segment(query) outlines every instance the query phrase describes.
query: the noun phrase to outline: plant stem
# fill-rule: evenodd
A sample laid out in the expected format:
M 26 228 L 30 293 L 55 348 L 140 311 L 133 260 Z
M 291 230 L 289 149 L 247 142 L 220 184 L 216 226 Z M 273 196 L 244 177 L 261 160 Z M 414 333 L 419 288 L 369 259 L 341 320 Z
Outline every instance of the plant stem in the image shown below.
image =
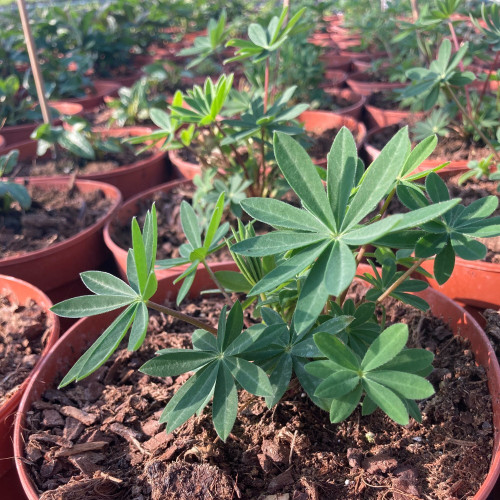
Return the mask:
M 269 65 L 270 67 L 269 56 L 266 60 L 265 72 L 264 91 L 264 114 L 268 113 L 267 112 L 268 103 L 269 83 L 269 69 L 270 71 Z
M 210 277 L 219 290 L 220 290 L 224 297 L 229 307 L 232 307 L 232 302 L 230 297 L 226 291 L 222 286 L 216 277 L 214 273 L 210 267 L 207 263 L 205 259 L 202 262 Z
M 244 174 L 247 179 L 249 179 L 249 177 L 247 169 L 243 158 L 237 150 L 237 149 L 234 144 L 230 144 L 230 147 L 234 154 L 237 162 L 241 167 L 243 170 Z M 214 123 L 221 135 L 226 139 L 227 135 L 222 128 L 218 122 L 214 122 Z
M 493 153 L 495 157 L 496 161 L 500 161 L 500 156 L 491 142 L 480 129 L 479 129 L 474 121 L 462 105 L 452 90 L 448 83 L 445 83 L 445 87 L 446 87 L 450 95 L 462 113 L 468 120 L 477 133 L 478 133 L 485 143 L 489 146 Z
M 261 166 L 260 171 L 261 169 L 260 175 L 261 179 L 260 186 L 260 196 L 263 196 L 263 191 L 264 193 L 266 183 L 265 160 L 265 133 L 264 128 L 261 128 Z
M 478 105 L 478 109 L 480 109 L 483 100 L 489 81 L 489 79 L 491 75 L 497 64 L 500 53 L 500 51 L 497 51 L 495 57 L 495 58 L 491 64 L 487 74 L 487 76 L 482 88 Z
M 399 278 L 378 298 L 376 302 L 379 303 L 381 302 L 388 296 L 416 270 L 426 259 L 424 258 L 420 258 Z
M 200 328 L 209 332 L 216 336 L 218 330 L 209 324 L 180 312 L 163 305 L 158 304 L 154 302 L 146 301 L 146 306 L 159 312 L 161 312 L 186 322 L 198 328 Z
M 455 48 L 455 50 L 457 53 L 459 49 L 459 45 L 457 37 L 452 23 L 449 19 L 448 24 L 453 41 Z M 467 104 L 467 108 L 469 115 L 471 112 L 471 108 L 470 97 L 469 92 L 467 86 L 464 87 L 465 91 Z M 462 72 L 464 71 L 464 66 L 462 61 L 459 62 L 459 67 Z

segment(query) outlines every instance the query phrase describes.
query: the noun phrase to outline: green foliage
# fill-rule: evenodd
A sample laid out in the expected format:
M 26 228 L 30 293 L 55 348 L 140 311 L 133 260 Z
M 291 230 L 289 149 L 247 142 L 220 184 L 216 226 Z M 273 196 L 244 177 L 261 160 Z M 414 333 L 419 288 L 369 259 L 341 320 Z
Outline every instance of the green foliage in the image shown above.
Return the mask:
M 490 49 L 497 52 L 500 51 L 500 9 L 498 4 L 492 2 L 488 6 L 485 2 L 481 6 L 481 17 L 486 26 L 485 28 L 480 23 L 478 18 L 476 18 L 471 14 L 471 19 L 475 26 L 479 30 L 484 34 L 486 38 L 485 42 Z
M 10 210 L 12 202 L 17 202 L 22 209 L 29 209 L 31 205 L 31 198 L 25 186 L 19 183 L 9 180 L 9 176 L 13 174 L 15 166 L 17 165 L 19 154 L 19 150 L 13 150 L 4 155 L 0 155 L 0 212 L 7 212 Z
M 225 63 L 251 58 L 255 62 L 261 61 L 269 57 L 269 54 L 279 49 L 289 36 L 298 31 L 299 27 L 298 23 L 306 8 L 301 9 L 295 13 L 284 27 L 285 20 L 288 12 L 288 8 L 284 7 L 279 18 L 274 16 L 265 29 L 261 24 L 251 23 L 248 28 L 248 36 L 249 40 L 239 39 L 230 39 L 225 46 L 236 47 L 235 56 L 226 60 Z
M 223 9 L 218 20 L 211 18 L 208 23 L 207 28 L 207 36 L 196 37 L 192 46 L 181 50 L 178 55 L 181 56 L 196 56 L 186 65 L 186 70 L 197 66 L 207 58 L 218 55 L 222 50 L 225 41 L 228 35 L 227 31 L 225 28 L 227 17 L 226 10 Z
M 383 331 L 372 343 L 362 358 L 357 355 L 337 338 L 326 332 L 319 332 L 314 335 L 315 344 L 327 360 L 314 361 L 305 366 L 306 371 L 322 380 L 315 390 L 315 396 L 329 400 L 330 419 L 333 424 L 349 418 L 365 393 L 363 408 L 365 414 L 365 406 L 379 407 L 392 419 L 403 426 L 409 424 L 409 414 L 421 422 L 421 417 L 418 407 L 413 400 L 428 398 L 434 394 L 433 386 L 418 373 L 430 370 L 433 357 L 432 353 L 418 349 L 404 349 L 408 339 L 408 327 L 404 324 L 395 324 Z
M 118 138 L 110 137 L 106 138 L 97 132 L 93 132 L 88 122 L 82 118 L 74 116 L 65 120 L 69 127 L 59 126 L 54 126 L 50 124 L 42 124 L 32 133 L 31 138 L 37 140 L 37 152 L 38 156 L 42 156 L 51 148 L 58 147 L 77 158 L 77 159 L 94 160 L 99 154 L 112 153 L 120 153 L 123 148 L 122 144 Z
M 500 180 L 500 173 L 498 169 L 498 164 L 496 171 L 492 171 L 492 167 L 493 159 L 494 155 L 492 154 L 487 157 L 479 160 L 473 160 L 469 161 L 467 166 L 469 170 L 460 176 L 458 180 L 458 184 L 461 185 L 467 180 L 473 177 L 479 180 L 483 179 L 496 180 Z
M 140 369 L 145 374 L 162 377 L 173 376 L 195 370 L 196 372 L 170 400 L 161 416 L 160 422 L 167 422 L 167 432 L 171 432 L 181 425 L 196 412 L 201 413 L 213 395 L 212 416 L 215 429 L 220 438 L 225 441 L 232 429 L 236 419 L 238 407 L 237 384 L 252 394 L 269 397 L 273 392 L 269 379 L 260 367 L 246 360 L 244 355 L 254 347 L 264 335 L 264 331 L 257 329 L 247 329 L 243 334 L 243 313 L 240 303 L 236 302 L 226 318 L 226 305 L 221 312 L 216 338 L 205 330 L 198 330 L 193 333 L 193 350 L 185 349 L 165 349 L 158 352 L 155 358 L 145 363 Z
M 227 222 L 220 225 L 223 212 L 224 200 L 224 192 L 222 192 L 219 197 L 213 211 L 202 243 L 202 236 L 197 214 L 191 205 L 185 201 L 181 202 L 180 214 L 182 227 L 188 242 L 181 246 L 179 250 L 181 257 L 177 258 L 158 260 L 158 269 L 167 269 L 183 265 L 190 265 L 174 282 L 183 281 L 177 296 L 177 304 L 180 304 L 187 294 L 195 278 L 197 269 L 200 263 L 206 266 L 206 258 L 220 248 L 219 242 L 225 235 L 230 227 Z

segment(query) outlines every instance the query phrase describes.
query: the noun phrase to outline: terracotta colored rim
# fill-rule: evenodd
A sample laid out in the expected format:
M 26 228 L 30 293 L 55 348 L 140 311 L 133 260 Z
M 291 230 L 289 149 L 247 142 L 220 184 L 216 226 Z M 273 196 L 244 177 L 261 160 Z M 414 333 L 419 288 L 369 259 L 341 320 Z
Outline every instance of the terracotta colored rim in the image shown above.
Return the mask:
M 366 138 L 366 128 L 364 124 L 347 115 L 342 115 L 334 112 L 317 110 L 305 111 L 298 116 L 297 120 L 304 123 L 304 127 L 306 131 L 321 134 L 329 129 L 338 128 L 345 126 L 353 133 L 358 149 L 362 147 Z M 326 166 L 327 161 L 326 158 L 314 158 L 314 163 L 319 166 Z M 332 143 L 334 137 L 332 135 Z
M 389 126 L 400 122 L 411 116 L 420 119 L 424 117 L 424 113 L 420 112 L 414 112 L 396 109 L 384 109 L 365 103 L 365 108 L 369 114 L 368 119 L 369 123 L 373 128 Z
M 46 316 L 50 326 L 44 347 L 37 362 L 29 375 L 8 400 L 2 405 L 0 405 L 0 477 L 12 468 L 13 464 L 11 460 L 7 460 L 12 456 L 12 443 L 11 428 L 14 417 L 14 413 L 18 406 L 24 392 L 33 374 L 59 338 L 60 327 L 59 318 L 49 310 L 53 302 L 40 290 L 26 281 L 21 280 L 8 276 L 0 275 L 0 292 L 6 291 L 15 298 L 20 305 L 24 305 L 27 300 L 31 299 L 45 310 Z
M 354 91 L 362 95 L 368 96 L 375 92 L 386 91 L 406 87 L 407 83 L 391 82 L 376 82 L 370 80 L 371 76 L 370 74 L 362 72 L 358 72 L 350 75 L 347 81 L 348 86 Z
M 103 97 L 112 93 L 117 90 L 121 86 L 118 84 L 110 81 L 102 80 L 94 80 L 93 83 L 95 89 L 95 93 L 83 97 L 64 99 L 65 102 L 70 102 L 80 104 L 82 105 L 84 109 L 91 109 L 99 105 L 103 102 Z
M 8 126 L 4 126 L 1 130 L 5 140 L 5 144 L 14 147 L 19 143 L 27 141 L 32 133 L 42 122 L 32 122 L 27 124 Z M 49 101 L 49 107 L 57 110 L 60 114 L 72 116 L 80 114 L 83 110 L 81 104 L 63 101 Z M 59 125 L 61 122 L 60 118 L 53 121 L 54 125 Z
M 180 156 L 177 150 L 170 150 L 168 153 L 171 162 L 177 169 L 182 176 L 186 179 L 192 180 L 195 176 L 201 173 L 201 165 L 198 163 L 193 163 L 183 160 Z
M 456 160 L 437 172 L 441 177 L 446 178 L 459 174 L 468 170 L 467 166 L 468 162 L 467 160 Z M 378 157 L 380 150 L 371 144 L 371 140 L 374 134 L 385 128 L 383 127 L 378 127 L 370 130 L 368 133 L 364 145 L 364 149 L 371 161 Z M 437 160 L 427 159 L 420 164 L 415 171 L 418 172 L 439 166 L 443 163 L 443 161 Z
M 0 136 L 0 150 L 3 150 L 5 146 L 6 142 L 5 138 L 1 135 Z
M 324 89 L 325 93 L 332 95 L 339 96 L 353 103 L 349 106 L 336 110 L 335 113 L 341 115 L 346 115 L 351 117 L 358 121 L 361 117 L 362 109 L 366 102 L 366 97 L 358 94 L 349 89 L 335 89 L 337 88 L 329 89 Z
M 161 184 L 170 179 L 170 171 L 167 160 L 167 152 L 156 149 L 153 155 L 105 172 L 77 175 L 76 179 L 104 182 L 119 188 L 124 199 L 127 199 L 136 194 L 155 185 Z M 123 137 L 147 135 L 153 132 L 151 128 L 138 126 L 109 129 L 94 128 L 94 131 L 106 137 Z M 6 147 L 7 151 L 18 147 L 21 160 L 36 158 L 36 141 L 30 140 L 29 141 Z M 46 179 L 69 178 L 63 175 L 61 176 L 45 176 L 31 177 L 38 179 Z
M 58 271 L 63 272 L 63 264 L 74 266 L 79 269 L 77 273 L 83 271 L 84 261 L 79 261 L 85 257 L 90 258 L 90 265 L 97 266 L 106 255 L 95 255 L 94 252 L 102 252 L 106 248 L 103 241 L 101 231 L 106 222 L 112 217 L 122 200 L 121 194 L 117 188 L 108 184 L 94 181 L 78 180 L 74 184 L 83 192 L 92 192 L 100 189 L 112 202 L 108 212 L 102 216 L 93 224 L 72 237 L 48 247 L 23 254 L 0 259 L 0 272 L 27 280 L 43 290 L 48 291 L 76 278 L 65 274 L 61 275 L 58 282 L 54 276 Z M 56 188 L 62 190 L 67 189 L 71 178 L 47 178 L 43 179 L 29 178 L 29 184 L 44 189 Z M 86 242 L 92 242 L 92 248 L 87 251 Z M 24 179 L 17 179 L 16 182 L 24 182 Z
M 327 69 L 324 74 L 323 81 L 320 85 L 321 88 L 342 88 L 346 82 L 347 76 L 345 72 L 338 70 Z
M 439 291 L 452 299 L 465 304 L 481 308 L 500 308 L 500 264 L 480 261 L 469 261 L 456 257 L 454 272 L 450 278 L 444 285 L 440 285 L 433 279 L 425 278 L 433 288 Z M 433 261 L 425 261 L 422 266 L 429 272 L 433 273 Z
M 126 201 L 106 223 L 103 230 L 104 242 L 113 255 L 120 275 L 126 279 L 127 257 L 127 250 L 119 246 L 113 239 L 111 235 L 112 232 L 111 227 L 115 224 L 120 223 L 122 224 L 130 221 L 134 216 L 138 215 L 139 207 L 142 201 L 147 199 L 153 197 L 155 193 L 162 192 L 167 193 L 176 187 L 187 186 L 192 183 L 188 180 L 176 180 L 160 185 L 138 194 Z M 159 279 L 178 274 L 180 268 L 163 270 L 157 270 L 156 274 Z M 187 266 L 182 267 L 187 269 Z
M 85 344 L 91 339 L 82 335 L 80 331 L 97 337 L 102 329 L 103 320 L 109 321 L 112 316 L 104 317 L 98 316 L 93 318 L 80 320 L 57 342 L 49 355 L 42 361 L 23 396 L 15 422 L 14 435 L 14 452 L 17 470 L 27 496 L 29 500 L 37 500 L 39 495 L 30 478 L 24 459 L 24 443 L 22 432 L 26 415 L 34 401 L 62 375 L 79 356 Z M 495 437 L 492 460 L 489 472 L 483 484 L 474 497 L 474 500 L 485 500 L 493 488 L 500 473 L 500 369 L 495 354 L 484 333 L 473 317 L 457 304 L 433 289 L 428 289 L 418 294 L 430 303 L 433 314 L 450 323 L 455 334 L 471 339 L 471 347 L 475 354 L 477 362 L 484 367 L 488 375 L 488 384 L 494 410 Z M 199 292 L 200 284 L 209 276 L 201 270 L 199 274 L 200 279 L 195 281 L 196 288 L 192 294 Z M 213 270 L 234 269 L 234 264 L 221 263 Z M 155 300 L 166 299 L 160 286 Z M 361 273 L 372 269 L 365 265 L 360 268 Z M 82 329 L 82 324 L 89 326 Z

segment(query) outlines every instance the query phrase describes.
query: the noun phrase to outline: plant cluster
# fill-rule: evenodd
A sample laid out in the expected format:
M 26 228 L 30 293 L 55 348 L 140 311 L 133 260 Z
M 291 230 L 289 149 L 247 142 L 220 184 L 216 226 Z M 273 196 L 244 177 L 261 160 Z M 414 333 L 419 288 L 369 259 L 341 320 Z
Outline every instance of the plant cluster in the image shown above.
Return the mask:
M 384 309 L 383 300 L 389 296 L 425 310 L 429 306 L 410 292 L 422 290 L 428 285 L 412 276 L 426 258 L 435 257 L 434 273 L 441 284 L 452 273 L 455 255 L 471 260 L 483 257 L 487 248 L 475 238 L 500 235 L 499 217 L 487 218 L 498 207 L 498 198 L 491 195 L 464 208 L 458 199 L 450 200 L 446 186 L 433 170 L 414 174 L 415 168 L 432 153 L 438 139 L 429 136 L 412 150 L 407 128 L 400 130 L 365 171 L 358 157 L 352 134 L 344 127 L 335 138 L 329 154 L 325 185 L 305 150 L 290 136 L 277 130 L 273 137 L 274 152 L 279 169 L 299 199 L 300 208 L 278 200 L 260 197 L 243 199 L 241 206 L 248 215 L 274 229 L 256 236 L 251 223 L 245 227 L 240 221 L 226 242 L 239 270 L 217 273 L 212 277 L 231 309 L 222 309 L 217 328 L 152 300 L 157 287 L 155 269 L 174 264 L 156 261 L 157 228 L 155 207 L 148 213 L 142 232 L 135 218 L 132 222 L 133 248 L 128 251 L 127 282 L 106 273 L 93 271 L 82 273 L 82 280 L 93 295 L 72 298 L 53 307 L 54 312 L 65 317 L 87 316 L 124 309 L 67 374 L 59 386 L 83 379 L 104 363 L 130 330 L 128 349 L 138 349 L 144 340 L 148 322 L 148 307 L 195 325 L 191 349 L 164 349 L 139 369 L 143 372 L 160 378 L 195 372 L 169 401 L 159 421 L 167 423 L 167 432 L 173 431 L 210 403 L 215 430 L 225 441 L 237 419 L 239 388 L 265 398 L 268 408 L 277 404 L 295 378 L 316 405 L 329 412 L 332 423 L 347 419 L 361 402 L 364 416 L 379 408 L 400 425 L 421 417 L 417 401 L 434 395 L 434 387 L 424 378 L 432 369 L 432 353 L 407 347 L 408 331 L 406 324 L 387 325 L 375 312 Z M 220 195 L 203 239 L 195 211 L 185 201 L 181 207 L 181 222 L 188 241 L 180 250 L 182 263 L 191 264 L 176 280 L 182 282 L 178 302 L 186 296 L 199 263 L 206 265 L 206 256 L 223 243 L 228 229 L 227 223 L 220 225 L 224 196 Z M 360 301 L 348 297 L 348 291 L 355 278 L 366 281 L 371 287 Z M 407 213 L 388 216 L 385 209 L 395 195 L 408 209 Z M 364 255 L 373 266 L 374 275 L 357 276 L 357 266 Z M 243 310 L 252 304 L 256 324 L 244 327 Z M 243 305 L 228 294 L 237 291 L 244 294 Z

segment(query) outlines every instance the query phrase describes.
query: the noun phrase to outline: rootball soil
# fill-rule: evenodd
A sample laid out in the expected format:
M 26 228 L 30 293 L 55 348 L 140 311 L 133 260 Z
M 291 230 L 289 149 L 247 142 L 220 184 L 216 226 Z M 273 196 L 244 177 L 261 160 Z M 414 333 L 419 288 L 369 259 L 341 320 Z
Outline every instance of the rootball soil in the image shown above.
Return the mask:
M 60 152 L 57 160 L 49 159 L 38 159 L 35 161 L 20 161 L 18 165 L 20 169 L 17 175 L 27 177 L 67 175 L 75 173 L 78 175 L 87 175 L 108 172 L 124 166 L 130 166 L 132 164 L 150 157 L 153 153 L 152 151 L 146 151 L 138 155 L 130 148 L 124 148 L 120 153 L 106 153 L 102 159 L 90 160 L 74 157 Z
M 39 358 L 50 329 L 49 321 L 43 308 L 31 300 L 24 304 L 20 304 L 8 293 L 0 288 L 0 406 L 4 404 L 16 391 L 29 375 Z
M 397 425 L 377 410 L 372 416 L 362 417 L 358 409 L 344 424 L 330 424 L 327 412 L 317 409 L 295 383 L 277 406 L 269 410 L 262 399 L 241 391 L 237 423 L 225 444 L 217 438 L 208 412 L 192 418 L 173 434 L 167 434 L 158 419 L 165 405 L 189 375 L 163 379 L 146 376 L 136 370 L 159 349 L 169 347 L 188 348 L 191 338 L 184 325 L 160 315 L 151 317 L 146 343 L 138 352 L 119 351 L 91 377 L 62 390 L 49 388 L 28 413 L 25 426 L 26 460 L 42 499 L 183 499 L 278 499 L 288 500 L 417 498 L 458 499 L 472 498 L 487 474 L 492 452 L 493 436 L 491 403 L 484 370 L 477 367 L 467 344 L 454 336 L 441 320 L 391 301 L 387 305 L 389 322 L 407 322 L 411 331 L 411 345 L 425 348 L 435 352 L 434 371 L 430 377 L 438 394 L 420 403 L 424 418 L 422 425 L 412 421 L 405 427 Z M 186 307 L 186 311 L 215 323 L 221 304 L 219 300 L 206 298 Z
M 86 194 L 81 192 L 74 186 L 68 190 L 52 189 L 41 189 L 37 187 L 29 187 L 29 191 L 32 197 L 32 204 L 29 210 L 22 210 L 14 204 L 11 211 L 4 213 L 0 213 L 0 257 L 8 257 L 45 248 L 68 239 L 93 224 L 100 218 L 106 214 L 112 203 L 100 189 Z

